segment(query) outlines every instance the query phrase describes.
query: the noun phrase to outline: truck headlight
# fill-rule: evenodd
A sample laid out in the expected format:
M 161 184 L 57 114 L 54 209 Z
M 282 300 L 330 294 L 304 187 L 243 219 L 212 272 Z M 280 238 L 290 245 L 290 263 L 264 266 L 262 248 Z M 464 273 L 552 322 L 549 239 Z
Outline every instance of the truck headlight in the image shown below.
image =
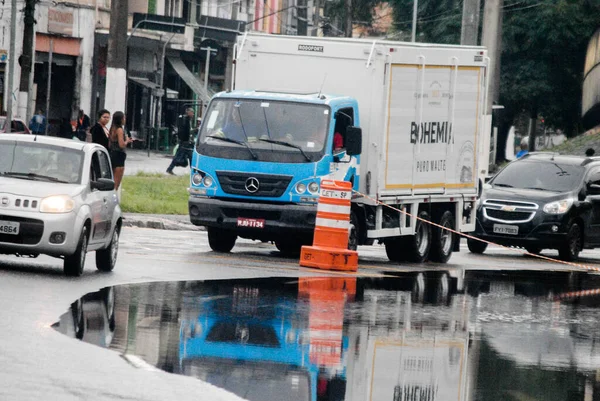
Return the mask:
M 319 192 L 319 184 L 316 182 L 311 182 L 308 186 L 308 190 L 311 194 L 315 194 Z
M 42 199 L 40 203 L 40 212 L 45 213 L 68 213 L 72 211 L 74 207 L 75 203 L 73 199 L 69 196 L 65 195 L 58 195 L 56 196 L 52 196 Z
M 543 210 L 545 213 L 554 215 L 563 214 L 567 212 L 574 202 L 572 198 L 551 202 L 544 205 Z
M 296 186 L 296 192 L 300 194 L 302 194 L 306 192 L 306 185 L 303 183 L 298 183 Z
M 206 175 L 203 179 L 202 181 L 205 187 L 211 187 L 213 184 L 213 180 L 211 176 Z
M 192 177 L 192 181 L 193 185 L 198 186 L 202 182 L 202 178 L 201 174 L 197 173 L 194 173 Z

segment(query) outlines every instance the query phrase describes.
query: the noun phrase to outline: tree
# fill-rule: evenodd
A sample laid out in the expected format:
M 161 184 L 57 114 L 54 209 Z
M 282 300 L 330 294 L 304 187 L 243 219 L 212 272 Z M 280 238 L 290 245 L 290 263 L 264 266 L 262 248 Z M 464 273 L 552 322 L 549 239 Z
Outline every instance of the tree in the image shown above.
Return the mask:
M 383 2 L 380 0 L 353 0 L 350 2 L 346 0 L 332 0 L 325 2 L 325 24 L 324 29 L 327 34 L 333 36 L 349 36 L 352 28 L 349 23 L 371 26 L 375 17 L 374 12 L 375 8 Z M 348 18 L 347 8 L 350 8 L 351 18 Z

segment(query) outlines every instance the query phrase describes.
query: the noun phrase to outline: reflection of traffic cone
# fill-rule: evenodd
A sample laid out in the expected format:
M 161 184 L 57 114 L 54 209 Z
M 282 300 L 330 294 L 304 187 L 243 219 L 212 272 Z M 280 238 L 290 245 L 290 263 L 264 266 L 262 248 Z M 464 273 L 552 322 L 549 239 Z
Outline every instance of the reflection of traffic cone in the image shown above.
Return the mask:
M 346 302 L 354 299 L 356 291 L 356 277 L 335 277 L 333 278 L 300 278 L 298 286 L 299 296 L 309 300 L 309 350 L 310 362 L 316 364 L 320 367 L 331 367 L 336 368 L 342 365 L 343 347 L 343 334 L 344 312 Z
M 313 246 L 303 246 L 301 251 L 300 266 L 311 267 L 332 270 L 343 270 L 356 271 L 358 267 L 358 252 L 347 250 L 350 225 L 351 197 L 352 184 L 348 182 L 325 180 L 321 182 L 321 192 L 317 210 Z

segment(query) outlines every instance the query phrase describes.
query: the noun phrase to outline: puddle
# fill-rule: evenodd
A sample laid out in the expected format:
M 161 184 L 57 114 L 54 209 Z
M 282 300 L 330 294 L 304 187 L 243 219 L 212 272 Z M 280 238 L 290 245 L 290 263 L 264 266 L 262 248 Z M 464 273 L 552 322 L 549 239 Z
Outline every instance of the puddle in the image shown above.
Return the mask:
M 204 380 L 249 400 L 357 401 L 370 400 L 410 401 L 459 400 L 600 400 L 600 296 L 583 290 L 600 288 L 600 277 L 570 273 L 486 273 L 453 271 L 408 274 L 386 279 L 342 278 L 268 278 L 264 279 L 151 283 L 112 287 L 85 296 L 74 303 L 55 325 L 57 330 L 69 336 L 139 358 L 159 369 Z

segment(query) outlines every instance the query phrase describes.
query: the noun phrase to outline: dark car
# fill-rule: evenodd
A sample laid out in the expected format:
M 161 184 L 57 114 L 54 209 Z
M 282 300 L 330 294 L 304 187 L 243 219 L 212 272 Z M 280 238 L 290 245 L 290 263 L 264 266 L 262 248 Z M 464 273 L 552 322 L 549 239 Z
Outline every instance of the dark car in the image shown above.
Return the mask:
M 558 249 L 561 259 L 571 261 L 577 259 L 580 250 L 600 247 L 600 157 L 571 156 L 548 153 L 532 153 L 510 163 L 498 173 L 484 186 L 477 211 L 476 237 L 505 246 L 525 248 L 528 252 L 537 254 L 544 249 Z M 471 252 L 483 253 L 487 247 L 486 243 L 470 239 L 467 244 Z

